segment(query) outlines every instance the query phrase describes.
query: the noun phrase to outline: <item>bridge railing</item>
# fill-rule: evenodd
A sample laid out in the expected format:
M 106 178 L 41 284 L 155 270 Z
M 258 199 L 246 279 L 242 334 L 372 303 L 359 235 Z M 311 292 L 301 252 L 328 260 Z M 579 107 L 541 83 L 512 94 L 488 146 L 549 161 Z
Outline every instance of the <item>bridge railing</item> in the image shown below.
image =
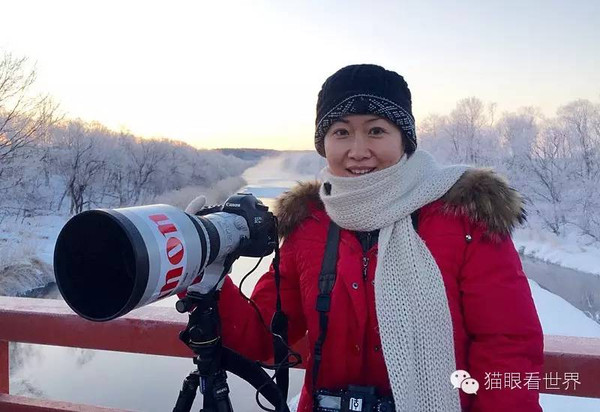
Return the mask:
M 112 409 L 10 395 L 9 374 L 9 342 L 17 342 L 82 348 L 179 357 L 192 357 L 193 353 L 178 340 L 178 334 L 185 326 L 188 317 L 177 313 L 174 309 L 162 307 L 143 307 L 113 321 L 100 323 L 88 321 L 73 313 L 63 301 L 43 299 L 0 297 L 0 411 L 107 411 Z M 555 390 L 540 385 L 540 391 L 560 395 L 600 398 L 600 339 L 546 335 L 544 339 L 545 372 L 560 375 L 576 372 L 579 384 Z M 301 342 L 294 348 L 302 354 L 306 354 L 306 342 Z

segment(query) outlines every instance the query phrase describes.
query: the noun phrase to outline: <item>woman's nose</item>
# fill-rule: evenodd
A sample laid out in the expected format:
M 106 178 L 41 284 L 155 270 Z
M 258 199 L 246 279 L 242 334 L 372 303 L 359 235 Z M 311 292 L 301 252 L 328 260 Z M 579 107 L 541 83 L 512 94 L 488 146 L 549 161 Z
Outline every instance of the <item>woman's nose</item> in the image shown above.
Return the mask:
M 350 148 L 348 155 L 351 159 L 360 160 L 365 158 L 369 158 L 371 156 L 370 149 L 367 143 L 364 138 L 360 136 L 356 136 L 353 140 L 353 142 Z

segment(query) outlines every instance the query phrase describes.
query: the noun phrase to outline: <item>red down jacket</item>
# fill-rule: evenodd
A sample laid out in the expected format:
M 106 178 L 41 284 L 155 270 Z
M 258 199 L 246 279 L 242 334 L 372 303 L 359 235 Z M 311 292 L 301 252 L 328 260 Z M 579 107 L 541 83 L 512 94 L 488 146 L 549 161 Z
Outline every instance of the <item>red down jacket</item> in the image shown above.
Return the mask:
M 526 373 L 537 373 L 542 377 L 543 335 L 528 283 L 510 236 L 511 229 L 524 218 L 521 197 L 502 179 L 491 171 L 474 169 L 467 172 L 444 197 L 419 209 L 418 233 L 430 250 L 440 269 L 446 289 L 454 330 L 456 368 L 467 371 L 481 384 L 478 394 L 470 395 L 460 391 L 461 404 L 464 411 L 540 411 L 538 391 L 525 386 Z M 318 379 L 317 388 L 344 389 L 350 384 L 375 385 L 381 394 L 391 394 L 390 387 L 378 332 L 373 284 L 377 255 L 377 244 L 365 254 L 369 260 L 366 280 L 362 273 L 363 251 L 357 237 L 351 231 L 341 230 L 337 268 L 338 277 L 332 293 L 329 325 Z M 318 196 L 317 182 L 300 184 L 279 198 L 275 209 L 280 222 L 280 233 L 286 238 L 281 246 L 281 288 L 283 308 L 289 319 L 289 338 L 293 344 L 308 334 L 311 355 L 319 332 L 319 320 L 315 305 L 318 292 L 318 279 L 326 242 L 329 219 Z M 252 359 L 265 360 L 272 357 L 272 337 L 266 332 L 253 308 L 241 297 L 231 280 L 227 279 L 223 287 L 219 307 L 223 327 L 222 336 L 225 345 Z M 251 296 L 267 322 L 271 320 L 275 305 L 274 273 L 272 269 L 260 278 Z M 312 391 L 311 372 L 313 361 L 310 356 L 303 361 L 307 371 L 298 411 L 312 411 Z M 486 389 L 485 373 L 501 373 L 501 389 Z M 521 389 L 505 387 L 505 373 L 519 374 Z

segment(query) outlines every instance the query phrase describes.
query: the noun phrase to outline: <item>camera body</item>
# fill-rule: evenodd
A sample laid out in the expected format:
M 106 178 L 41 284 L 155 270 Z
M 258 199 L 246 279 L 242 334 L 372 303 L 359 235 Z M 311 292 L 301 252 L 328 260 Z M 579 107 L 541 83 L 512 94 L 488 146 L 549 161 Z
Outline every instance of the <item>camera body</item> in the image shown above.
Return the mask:
M 374 386 L 361 386 L 351 385 L 345 390 L 333 390 L 321 389 L 316 392 L 314 398 L 314 406 L 313 411 L 318 412 L 391 412 L 395 411 L 393 400 L 391 397 L 378 397 Z
M 222 206 L 221 212 L 236 214 L 244 218 L 248 226 L 250 238 L 246 245 L 241 245 L 239 252 L 240 256 L 255 257 L 261 257 L 272 253 L 277 240 L 277 236 L 274 217 L 272 213 L 268 211 L 268 207 L 255 197 L 248 193 L 238 193 L 229 197 Z

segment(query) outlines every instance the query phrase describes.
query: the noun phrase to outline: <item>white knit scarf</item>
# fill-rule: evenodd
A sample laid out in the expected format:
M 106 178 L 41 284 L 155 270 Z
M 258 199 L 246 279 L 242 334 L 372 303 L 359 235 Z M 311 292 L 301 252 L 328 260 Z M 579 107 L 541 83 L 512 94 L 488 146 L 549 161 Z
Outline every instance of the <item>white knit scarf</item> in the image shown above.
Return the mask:
M 320 196 L 331 219 L 341 227 L 352 231 L 370 231 L 379 229 L 378 254 L 375 276 L 375 289 L 376 311 L 384 357 L 397 411 L 425 412 L 438 411 L 460 411 L 459 395 L 450 382 L 451 373 L 456 369 L 454 349 L 453 328 L 446 292 L 440 270 L 426 245 L 414 230 L 410 216 L 412 212 L 444 195 L 457 181 L 468 167 L 463 165 L 443 167 L 437 163 L 429 153 L 418 150 L 409 158 L 405 155 L 393 166 L 357 177 L 335 177 L 325 168 L 321 173 L 323 181 L 331 185 L 330 194 L 326 194 L 321 184 Z

